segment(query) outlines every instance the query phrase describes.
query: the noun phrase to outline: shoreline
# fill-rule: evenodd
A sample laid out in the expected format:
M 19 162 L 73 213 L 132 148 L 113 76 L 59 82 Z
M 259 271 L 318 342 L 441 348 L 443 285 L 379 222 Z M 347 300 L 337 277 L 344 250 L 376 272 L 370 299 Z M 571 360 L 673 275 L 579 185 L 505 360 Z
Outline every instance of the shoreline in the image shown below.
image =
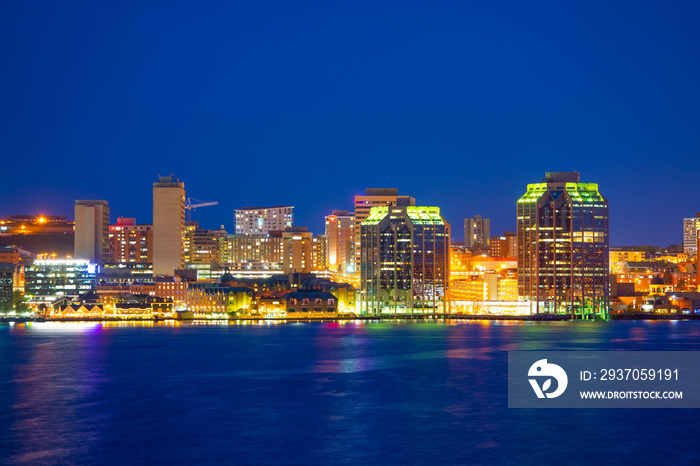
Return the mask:
M 233 322 L 244 321 L 267 322 L 344 322 L 357 320 L 364 321 L 384 321 L 401 320 L 424 321 L 451 320 L 478 321 L 510 321 L 533 322 L 561 322 L 572 321 L 569 315 L 554 315 L 546 314 L 519 316 L 501 315 L 447 314 L 435 314 L 431 315 L 401 315 L 379 316 L 334 317 L 300 318 L 289 317 L 281 318 L 269 318 L 253 316 L 239 316 L 232 318 L 188 318 L 184 319 L 142 318 L 130 317 L 126 318 L 112 317 L 77 318 L 68 317 L 64 318 L 39 318 L 12 316 L 0 317 L 0 323 L 85 322 L 147 322 L 156 323 L 169 321 L 180 322 Z M 661 321 L 700 320 L 700 315 L 628 313 L 630 314 L 615 314 L 610 316 L 609 320 L 648 320 Z M 575 319 L 575 322 L 592 321 Z

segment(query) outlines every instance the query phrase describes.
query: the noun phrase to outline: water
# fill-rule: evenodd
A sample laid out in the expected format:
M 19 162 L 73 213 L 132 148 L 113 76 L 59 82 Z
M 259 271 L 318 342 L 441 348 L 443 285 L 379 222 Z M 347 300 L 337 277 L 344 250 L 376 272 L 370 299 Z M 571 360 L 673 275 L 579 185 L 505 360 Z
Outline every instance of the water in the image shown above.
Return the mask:
M 291 323 L 244 325 L 168 325 L 72 323 L 43 323 L 0 327 L 0 464 L 253 464 L 270 463 L 303 464 L 514 464 L 591 463 L 699 464 L 697 441 L 700 410 L 622 409 L 594 410 L 516 410 L 507 408 L 507 350 L 700 350 L 700 321 L 677 322 L 411 322 Z

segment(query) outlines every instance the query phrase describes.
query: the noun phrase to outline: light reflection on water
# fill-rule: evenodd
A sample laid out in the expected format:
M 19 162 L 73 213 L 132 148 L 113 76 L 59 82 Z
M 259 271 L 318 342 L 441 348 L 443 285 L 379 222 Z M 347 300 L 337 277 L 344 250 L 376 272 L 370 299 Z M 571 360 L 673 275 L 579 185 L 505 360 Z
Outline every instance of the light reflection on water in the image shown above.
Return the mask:
M 690 438 L 697 427 L 694 410 L 508 410 L 506 397 L 507 350 L 700 350 L 700 324 L 693 322 L 420 322 L 350 322 L 341 323 L 207 324 L 155 323 L 41 323 L 0 327 L 0 387 L 4 400 L 0 407 L 0 462 L 13 464 L 258 463 L 277 461 L 304 464 L 333 463 L 550 463 L 555 455 L 566 455 L 570 462 L 592 463 L 601 455 L 625 455 L 626 460 L 686 464 L 700 460 Z M 655 443 L 623 432 L 655 431 Z M 534 445 L 547 443 L 547 454 Z M 673 443 L 673 451 L 662 446 Z

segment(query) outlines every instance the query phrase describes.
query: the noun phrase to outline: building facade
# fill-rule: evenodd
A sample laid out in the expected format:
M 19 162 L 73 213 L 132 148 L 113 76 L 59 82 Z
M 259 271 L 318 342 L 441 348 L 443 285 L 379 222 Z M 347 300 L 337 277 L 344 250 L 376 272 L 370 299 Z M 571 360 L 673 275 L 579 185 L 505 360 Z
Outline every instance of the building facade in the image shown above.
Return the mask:
M 74 258 L 79 259 L 84 259 L 102 265 L 109 260 L 109 209 L 107 201 L 101 200 L 76 200 L 75 207 L 75 225 L 74 248 Z
M 596 183 L 581 183 L 578 171 L 561 173 L 547 173 L 545 182 L 527 185 L 527 191 L 517 202 L 518 269 L 519 295 L 531 303 L 533 312 L 568 313 L 574 318 L 607 317 L 609 302 L 609 213 L 608 201 L 599 191 Z
M 282 232 L 276 232 L 272 231 L 269 236 L 259 236 L 227 235 L 225 239 L 225 244 L 224 248 L 225 254 L 223 264 L 237 270 L 243 269 L 252 270 L 281 270 L 283 261 L 282 242 Z
M 38 305 L 43 304 L 50 304 L 59 299 L 68 297 L 75 298 L 89 291 L 94 287 L 96 275 L 99 270 L 99 266 L 86 260 L 74 259 L 57 259 L 53 260 L 37 260 L 25 269 L 25 294 L 30 304 Z
M 404 206 L 382 206 L 372 208 L 370 216 L 361 224 L 361 295 L 360 314 L 387 314 L 442 313 L 447 312 L 447 293 L 449 284 L 450 226 L 441 215 L 438 207 Z
M 330 215 L 325 217 L 325 234 L 328 239 L 327 248 L 327 267 L 334 272 L 354 274 L 356 270 L 355 237 L 355 215 L 347 211 L 337 210 Z
M 517 257 L 517 236 L 515 232 L 506 231 L 502 236 L 492 236 L 489 246 L 489 255 L 492 257 Z
M 175 269 L 181 269 L 184 265 L 184 257 L 183 238 L 185 222 L 185 191 L 184 184 L 172 176 L 161 176 L 153 186 L 153 274 L 158 275 L 173 275 Z
M 198 263 L 208 263 L 213 262 L 221 266 L 221 257 L 220 248 L 224 242 L 221 240 L 227 236 L 226 231 L 220 230 L 208 230 L 200 229 L 196 222 L 192 222 L 186 226 L 185 234 L 183 239 L 184 257 L 185 264 Z
M 360 252 L 361 224 L 369 217 L 371 209 L 378 206 L 394 206 L 398 205 L 409 206 L 415 206 L 415 199 L 409 196 L 398 196 L 398 189 L 392 188 L 367 188 L 364 195 L 358 195 L 354 197 L 355 237 L 355 273 L 359 272 L 361 259 Z
M 695 255 L 698 251 L 698 232 L 700 232 L 700 212 L 698 212 L 694 218 L 683 218 L 683 242 L 684 252 Z
M 153 234 L 152 225 L 137 225 L 134 218 L 128 218 L 118 217 L 116 225 L 109 225 L 109 262 L 116 263 L 153 263 Z
M 477 248 L 482 249 L 488 249 L 490 238 L 490 220 L 479 215 L 475 215 L 474 218 L 468 218 L 464 220 L 464 236 L 465 234 L 464 246 L 469 250 Z
M 275 206 L 271 207 L 246 207 L 235 210 L 235 234 L 247 236 L 260 236 L 268 235 L 270 231 L 281 231 L 288 227 L 292 227 L 294 222 L 293 210 L 294 206 Z
M 10 312 L 13 308 L 14 277 L 17 266 L 12 263 L 6 262 L 0 262 L 0 312 Z
M 308 231 L 306 227 L 289 227 L 282 233 L 283 257 L 283 273 L 308 273 L 314 269 L 314 242 L 313 234 Z

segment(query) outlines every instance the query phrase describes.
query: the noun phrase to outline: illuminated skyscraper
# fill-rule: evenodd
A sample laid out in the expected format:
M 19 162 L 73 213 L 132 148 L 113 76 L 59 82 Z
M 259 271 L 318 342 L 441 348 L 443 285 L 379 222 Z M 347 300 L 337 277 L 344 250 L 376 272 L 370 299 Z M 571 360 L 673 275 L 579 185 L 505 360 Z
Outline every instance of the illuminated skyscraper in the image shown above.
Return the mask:
M 184 184 L 171 176 L 159 176 L 159 182 L 154 183 L 153 188 L 153 275 L 173 275 L 175 269 L 181 269 L 184 264 L 184 256 L 183 239 L 185 220 L 185 191 Z
M 75 207 L 75 226 L 74 249 L 74 258 L 87 260 L 102 265 L 109 260 L 109 208 L 106 201 L 102 200 L 76 200 Z
M 360 227 L 363 221 L 369 217 L 371 208 L 378 206 L 394 206 L 400 203 L 403 205 L 415 206 L 415 199 L 409 196 L 398 196 L 398 189 L 388 188 L 377 189 L 373 188 L 367 188 L 364 195 L 357 195 L 354 199 L 355 209 L 354 213 L 355 221 L 355 249 L 356 259 L 355 270 L 360 271 Z
M 332 212 L 332 215 L 325 217 L 325 233 L 328 239 L 328 247 L 327 254 L 328 268 L 335 272 L 355 274 L 355 216 L 347 211 L 337 210 Z
M 442 313 L 447 311 L 446 298 L 449 276 L 450 226 L 441 215 L 438 207 L 399 206 L 379 206 L 371 209 L 370 215 L 361 225 L 361 314 Z
M 473 219 L 469 218 L 464 220 L 464 233 L 465 237 L 464 244 L 466 248 L 471 249 L 475 248 L 488 249 L 490 237 L 490 219 L 481 217 L 480 215 L 475 215 Z
M 599 193 L 597 183 L 580 183 L 579 172 L 547 173 L 545 182 L 528 184 L 526 193 L 518 200 L 517 207 L 518 269 L 519 295 L 532 302 L 534 312 L 570 313 L 573 318 L 607 317 L 609 301 L 609 247 L 608 230 L 609 226 L 608 201 Z

